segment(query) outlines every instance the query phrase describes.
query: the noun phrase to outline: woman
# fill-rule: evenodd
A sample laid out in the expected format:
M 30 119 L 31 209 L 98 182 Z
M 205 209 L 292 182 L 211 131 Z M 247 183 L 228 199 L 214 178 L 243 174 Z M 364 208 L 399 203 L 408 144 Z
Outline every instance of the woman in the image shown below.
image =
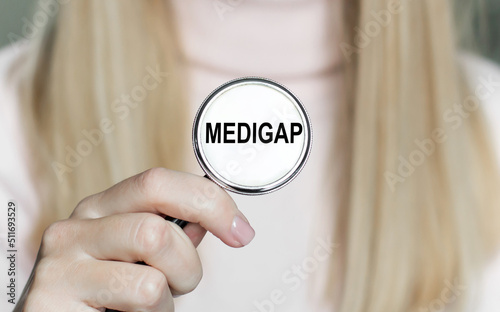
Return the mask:
M 500 247 L 497 161 L 489 131 L 493 124 L 483 120 L 482 112 L 498 98 L 499 70 L 481 59 L 457 54 L 451 4 L 447 1 L 390 1 L 386 0 L 269 2 L 265 1 L 73 1 L 58 5 L 59 14 L 40 39 L 21 53 L 5 59 L 12 83 L 6 91 L 19 90 L 19 96 L 8 100 L 9 119 L 24 135 L 11 144 L 20 185 L 6 179 L 3 184 L 21 191 L 3 191 L 31 213 L 21 211 L 19 228 L 32 236 L 19 242 L 24 269 L 33 264 L 34 269 L 15 311 L 173 311 L 175 302 L 177 311 L 213 310 L 224 311 L 439 311 L 492 311 L 498 306 L 488 294 L 500 281 L 498 267 Z M 195 109 L 212 89 L 231 78 L 249 75 L 265 76 L 285 84 L 302 99 L 311 115 L 315 137 L 313 152 L 304 172 L 290 185 L 276 193 L 257 198 L 229 195 L 202 177 L 189 148 L 189 130 Z M 165 214 L 192 222 L 183 230 L 160 218 Z M 196 249 L 207 229 L 229 247 L 249 247 L 231 251 L 210 236 Z M 42 239 L 36 260 L 28 254 L 30 243 Z M 176 296 L 191 292 L 201 280 L 203 262 L 205 277 L 193 293 L 174 300 Z M 17 114 L 15 102 L 23 106 Z

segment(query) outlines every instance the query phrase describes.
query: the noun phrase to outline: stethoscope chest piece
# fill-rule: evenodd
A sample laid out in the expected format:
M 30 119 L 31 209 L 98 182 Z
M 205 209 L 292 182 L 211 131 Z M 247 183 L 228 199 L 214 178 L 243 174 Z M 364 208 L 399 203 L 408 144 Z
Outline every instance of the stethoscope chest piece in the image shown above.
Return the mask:
M 196 115 L 192 135 L 194 151 L 198 161 L 208 178 L 227 190 L 240 194 L 253 195 L 265 194 L 279 189 L 294 179 L 305 165 L 312 147 L 312 125 L 304 107 L 297 97 L 285 87 L 271 80 L 255 77 L 246 77 L 227 82 L 212 92 L 203 102 Z

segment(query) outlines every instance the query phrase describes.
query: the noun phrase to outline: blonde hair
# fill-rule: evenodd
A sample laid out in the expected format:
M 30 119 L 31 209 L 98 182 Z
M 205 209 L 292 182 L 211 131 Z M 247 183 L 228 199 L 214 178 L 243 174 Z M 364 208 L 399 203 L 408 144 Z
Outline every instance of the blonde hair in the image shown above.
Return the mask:
M 340 130 L 333 158 L 335 169 L 339 171 L 338 188 L 341 194 L 336 205 L 336 240 L 342 246 L 333 264 L 328 297 L 338 293 L 336 300 L 341 312 L 417 311 L 439 297 L 446 282 L 457 280 L 469 287 L 488 254 L 497 245 L 500 234 L 494 222 L 498 220 L 498 183 L 493 156 L 479 109 L 471 114 L 458 129 L 452 129 L 442 115 L 455 103 L 462 103 L 468 94 L 459 72 L 451 7 L 448 1 L 423 0 L 403 2 L 405 9 L 392 16 L 392 22 L 365 46 L 351 56 L 351 62 L 346 64 L 346 98 L 336 121 Z M 179 53 L 167 1 L 97 0 L 74 0 L 62 8 L 54 27 L 48 29 L 44 38 L 24 64 L 25 114 L 32 148 L 41 155 L 33 173 L 48 188 L 41 190 L 50 220 L 67 217 L 79 200 L 139 171 L 156 165 L 181 169 L 181 125 L 185 123 L 180 82 L 185 80 L 179 67 Z M 145 74 L 148 67 L 158 66 L 171 77 L 160 87 L 149 92 L 147 98 L 124 120 L 114 121 L 115 128 L 60 184 L 53 170 L 54 161 L 63 162 L 68 153 L 67 146 L 74 148 L 83 138 L 82 129 L 98 129 L 100 120 L 115 116 L 111 105 L 120 94 L 129 92 Z M 387 8 L 393 0 L 353 0 L 345 2 L 346 42 L 356 47 L 355 32 L 373 21 L 373 13 Z M 385 177 L 397 174 L 400 156 L 406 157 L 416 150 L 415 140 L 432 139 L 435 129 L 441 129 L 448 135 L 413 173 L 392 187 Z
M 42 224 L 37 235 L 54 219 L 66 218 L 81 199 L 150 167 L 161 166 L 181 170 L 184 139 L 182 130 L 186 120 L 180 83 L 185 80 L 179 68 L 179 55 L 172 20 L 169 14 L 168 1 L 84 1 L 74 0 L 60 6 L 60 13 L 45 35 L 34 48 L 30 59 L 33 63 L 25 68 L 26 80 L 21 93 L 25 99 L 25 113 L 27 124 L 33 126 L 30 132 L 31 144 L 37 155 L 42 154 L 33 175 L 41 181 L 40 185 L 49 187 L 40 192 L 48 217 Z M 138 96 L 142 101 L 137 102 L 131 96 L 136 88 L 142 87 L 143 81 L 153 70 L 163 73 L 155 88 L 139 88 L 145 95 Z M 88 144 L 90 134 L 100 130 L 104 137 L 98 144 Z M 130 96 L 127 106 L 122 96 Z
M 393 17 L 392 23 L 358 54 L 350 69 L 354 91 L 346 105 L 342 118 L 350 120 L 342 132 L 344 150 L 351 150 L 351 156 L 344 156 L 344 162 L 349 163 L 342 179 L 348 186 L 337 216 L 337 235 L 344 248 L 337 262 L 342 264 L 343 273 L 332 276 L 331 280 L 341 280 L 340 311 L 419 311 L 440 297 L 447 284 L 456 282 L 472 290 L 485 259 L 498 243 L 499 202 L 496 190 L 499 186 L 495 160 L 488 140 L 480 108 L 473 113 L 456 129 L 447 119 L 446 112 L 456 104 L 462 105 L 471 98 L 459 71 L 453 24 L 452 9 L 448 1 L 423 0 L 402 2 L 405 7 Z M 410 175 L 400 176 L 396 185 L 387 182 L 400 170 L 400 157 L 409 158 L 419 148 L 415 142 L 435 138 L 436 131 L 447 136 L 434 143 L 436 147 Z M 373 21 L 373 13 L 387 8 L 391 1 L 380 0 L 370 1 L 358 0 L 347 3 L 347 10 L 354 10 L 354 18 L 360 28 Z M 468 296 L 465 291 L 456 304 L 463 307 Z M 347 38 L 354 38 L 352 32 Z

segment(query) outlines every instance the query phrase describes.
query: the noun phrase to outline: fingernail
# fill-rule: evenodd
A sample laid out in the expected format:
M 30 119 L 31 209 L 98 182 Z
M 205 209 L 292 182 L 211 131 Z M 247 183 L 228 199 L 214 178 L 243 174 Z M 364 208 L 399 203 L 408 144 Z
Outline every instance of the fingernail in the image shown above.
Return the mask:
M 255 235 L 255 231 L 254 230 L 244 219 L 239 216 L 235 216 L 233 220 L 231 231 L 233 235 L 238 242 L 244 246 L 249 244 L 253 239 Z

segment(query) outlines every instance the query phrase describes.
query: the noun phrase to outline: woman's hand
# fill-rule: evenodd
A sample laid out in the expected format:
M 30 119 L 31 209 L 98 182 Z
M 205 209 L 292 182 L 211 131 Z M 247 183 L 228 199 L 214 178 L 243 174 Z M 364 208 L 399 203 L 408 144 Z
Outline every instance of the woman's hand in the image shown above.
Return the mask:
M 195 247 L 200 243 L 207 229 L 231 247 L 241 247 L 253 240 L 254 232 L 229 195 L 214 183 L 205 178 L 161 168 L 154 168 L 123 181 L 103 192 L 87 197 L 79 203 L 69 219 L 52 224 L 44 233 L 37 261 L 24 295 L 15 311 L 102 311 L 106 308 L 122 311 L 173 311 L 172 296 L 188 293 L 197 286 L 202 276 L 202 267 Z M 163 219 L 167 215 L 191 222 L 183 230 L 176 225 Z M 136 262 L 143 262 L 149 265 L 141 265 Z

